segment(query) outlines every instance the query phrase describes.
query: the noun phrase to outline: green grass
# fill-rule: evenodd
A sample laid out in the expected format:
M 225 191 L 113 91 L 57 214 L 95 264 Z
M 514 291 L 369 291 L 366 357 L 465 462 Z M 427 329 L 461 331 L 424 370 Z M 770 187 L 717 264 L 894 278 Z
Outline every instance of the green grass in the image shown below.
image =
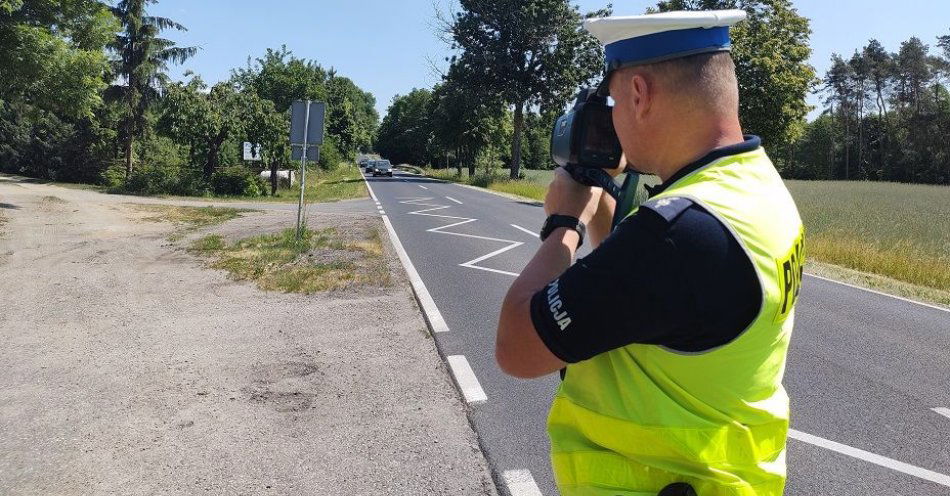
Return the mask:
M 366 286 L 383 287 L 392 285 L 391 275 L 383 254 L 381 233 L 375 227 L 356 239 L 342 235 L 335 227 L 316 231 L 307 230 L 302 240 L 297 240 L 293 228 L 276 234 L 261 235 L 231 243 L 218 235 L 210 235 L 195 241 L 189 249 L 194 253 L 212 258 L 212 266 L 229 272 L 235 280 L 254 280 L 261 289 L 266 290 L 307 294 Z
M 543 174 L 527 177 L 523 180 L 511 180 L 501 175 L 508 171 L 501 171 L 495 176 L 490 178 L 484 175 L 468 176 L 467 169 L 463 169 L 463 174 L 459 177 L 454 169 L 427 169 L 423 172 L 430 177 L 448 181 L 471 185 L 485 188 L 499 192 L 518 196 L 539 201 L 543 201 L 550 179 L 545 180 Z M 528 171 L 542 173 L 552 171 Z
M 331 171 L 325 171 L 317 169 L 308 169 L 306 178 L 307 184 L 305 195 L 306 202 L 313 203 L 333 202 L 343 200 L 365 198 L 369 196 L 360 171 L 355 164 L 347 163 L 341 163 L 338 168 Z M 278 196 L 270 196 L 254 198 L 255 201 L 274 202 L 294 202 L 299 200 L 300 189 L 299 184 L 287 189 L 278 189 Z
M 427 169 L 423 172 L 430 177 L 481 187 L 500 192 L 538 201 L 543 201 L 550 183 L 554 177 L 554 170 L 522 170 L 523 180 L 511 180 L 506 176 L 507 170 L 498 171 L 496 176 L 490 179 L 486 176 L 481 174 L 471 177 L 467 175 L 467 169 L 463 169 L 463 176 L 456 175 L 456 169 Z M 659 183 L 658 178 L 651 176 L 642 176 L 641 184 L 653 185 Z M 641 185 L 638 194 L 642 199 L 646 199 L 646 192 Z
M 861 182 L 823 181 L 786 181 L 795 199 L 806 227 L 806 252 L 811 259 L 950 293 L 950 187 L 940 186 Z

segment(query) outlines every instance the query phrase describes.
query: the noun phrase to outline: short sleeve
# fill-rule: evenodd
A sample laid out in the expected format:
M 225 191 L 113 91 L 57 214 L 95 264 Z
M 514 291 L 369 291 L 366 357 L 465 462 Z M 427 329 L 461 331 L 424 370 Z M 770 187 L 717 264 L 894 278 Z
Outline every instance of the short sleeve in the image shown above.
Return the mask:
M 531 304 L 532 322 L 540 337 L 554 355 L 568 363 L 574 363 L 634 343 L 660 345 L 683 351 L 704 351 L 731 341 L 751 323 L 761 305 L 761 291 L 755 270 L 740 244 L 721 222 L 702 208 L 691 203 L 679 205 L 675 215 L 662 208 L 641 210 L 620 224 L 613 234 L 588 256 L 579 260 L 559 277 L 533 296 Z

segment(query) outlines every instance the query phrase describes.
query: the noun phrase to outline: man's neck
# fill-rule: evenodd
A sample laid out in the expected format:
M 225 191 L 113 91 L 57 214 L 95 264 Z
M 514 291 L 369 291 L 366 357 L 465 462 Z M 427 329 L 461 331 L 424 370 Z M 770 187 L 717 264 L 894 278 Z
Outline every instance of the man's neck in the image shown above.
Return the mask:
M 737 120 L 724 125 L 707 127 L 703 130 L 701 126 L 685 129 L 681 132 L 670 133 L 662 149 L 659 161 L 655 164 L 656 174 L 664 183 L 684 167 L 700 159 L 715 149 L 744 142 L 744 137 Z

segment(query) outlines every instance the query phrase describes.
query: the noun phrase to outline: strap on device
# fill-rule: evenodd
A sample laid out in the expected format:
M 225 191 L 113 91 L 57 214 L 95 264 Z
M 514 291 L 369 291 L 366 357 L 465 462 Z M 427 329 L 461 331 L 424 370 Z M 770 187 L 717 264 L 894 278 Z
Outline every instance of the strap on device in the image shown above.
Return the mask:
M 612 223 L 612 228 L 616 228 L 631 210 L 636 200 L 636 192 L 639 184 L 640 174 L 631 169 L 625 171 L 626 175 L 623 185 L 618 187 L 615 181 L 605 170 L 569 165 L 563 167 L 574 180 L 586 186 L 601 187 L 618 202 Z
M 601 187 L 615 199 L 619 198 L 621 191 L 612 178 L 605 170 L 571 165 L 564 166 L 564 168 L 571 176 L 575 181 L 586 186 L 597 187 Z
M 620 223 L 629 213 L 632 209 L 636 200 L 636 195 L 640 178 L 640 174 L 632 170 L 628 169 L 626 175 L 621 191 L 620 197 L 618 198 L 612 223 L 612 229 L 615 229 Z

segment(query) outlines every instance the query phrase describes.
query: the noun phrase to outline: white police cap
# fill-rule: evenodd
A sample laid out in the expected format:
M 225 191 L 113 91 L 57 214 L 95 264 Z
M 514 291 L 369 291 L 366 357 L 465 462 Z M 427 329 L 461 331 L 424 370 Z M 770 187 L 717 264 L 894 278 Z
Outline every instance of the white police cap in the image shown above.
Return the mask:
M 736 9 L 713 11 L 682 11 L 634 16 L 595 18 L 584 21 L 584 27 L 605 46 L 605 62 L 608 73 L 622 67 L 654 63 L 704 53 L 731 50 L 729 27 L 745 19 L 746 11 Z

